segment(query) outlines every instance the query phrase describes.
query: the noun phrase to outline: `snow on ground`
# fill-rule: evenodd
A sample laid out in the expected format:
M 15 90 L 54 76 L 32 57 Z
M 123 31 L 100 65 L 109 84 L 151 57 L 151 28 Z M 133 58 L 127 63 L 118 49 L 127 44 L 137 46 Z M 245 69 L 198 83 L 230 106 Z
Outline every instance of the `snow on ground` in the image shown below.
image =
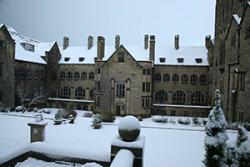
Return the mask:
M 204 140 L 205 136 L 204 127 L 198 126 L 188 126 L 176 124 L 176 125 L 168 123 L 166 124 L 153 122 L 148 119 L 140 123 L 142 128 L 140 134 L 145 136 L 144 167 L 150 167 L 155 166 L 160 167 L 171 166 L 176 167 L 191 166 L 195 167 L 202 166 L 202 162 L 204 153 Z M 77 152 L 81 152 L 89 158 L 91 157 L 96 160 L 109 161 L 110 157 L 111 142 L 118 134 L 118 129 L 119 119 L 114 123 L 103 123 L 102 129 L 94 129 L 90 126 L 92 119 L 79 116 L 75 119 L 75 124 L 71 124 L 53 125 L 53 121 L 50 119 L 45 120 L 49 122 L 46 128 L 46 139 L 44 143 L 55 146 L 57 148 L 62 148 Z M 0 157 L 12 152 L 19 148 L 29 144 L 29 128 L 28 123 L 34 121 L 34 118 L 28 117 L 13 116 L 14 112 L 9 114 L 0 113 Z M 229 142 L 234 142 L 237 134 L 232 131 L 228 131 L 230 140 Z M 55 114 L 43 114 L 45 118 L 49 118 L 53 118 Z M 33 113 L 18 113 L 18 115 L 26 115 L 31 116 Z

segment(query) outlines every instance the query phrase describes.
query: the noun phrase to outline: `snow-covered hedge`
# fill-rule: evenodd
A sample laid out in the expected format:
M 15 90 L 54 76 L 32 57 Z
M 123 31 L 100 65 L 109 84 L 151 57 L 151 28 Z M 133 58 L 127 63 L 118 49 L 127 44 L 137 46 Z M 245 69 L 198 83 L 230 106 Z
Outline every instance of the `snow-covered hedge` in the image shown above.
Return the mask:
M 119 151 L 112 162 L 110 167 L 133 167 L 134 156 L 132 152 L 128 150 L 124 149 L 123 149 Z

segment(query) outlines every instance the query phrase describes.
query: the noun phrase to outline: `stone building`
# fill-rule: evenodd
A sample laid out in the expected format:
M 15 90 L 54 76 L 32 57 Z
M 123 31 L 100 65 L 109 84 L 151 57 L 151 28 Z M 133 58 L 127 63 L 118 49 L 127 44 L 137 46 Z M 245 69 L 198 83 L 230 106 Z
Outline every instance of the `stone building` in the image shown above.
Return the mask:
M 215 31 L 215 37 L 213 41 L 208 35 L 207 40 L 208 55 L 210 67 L 209 73 L 211 81 L 210 91 L 214 91 L 217 87 L 221 90 L 222 94 L 222 98 L 224 111 L 227 118 L 232 121 L 250 121 L 250 113 L 248 110 L 250 106 L 249 102 L 250 96 L 250 76 L 249 71 L 250 55 L 250 8 L 250 2 L 246 0 L 228 0 L 230 1 L 217 0 L 216 8 Z
M 14 106 L 14 102 L 15 102 L 14 98 L 15 90 L 14 92 L 15 76 L 15 66 L 14 68 L 15 60 L 15 43 L 11 37 L 5 25 L 0 25 L 0 101 L 1 105 L 8 106 Z
M 15 94 L 15 101 L 17 105 L 28 103 L 33 99 L 40 98 L 44 98 L 51 106 L 56 107 L 94 110 L 104 112 L 111 112 L 117 115 L 142 115 L 144 116 L 153 114 L 178 115 L 207 116 L 210 102 L 210 98 L 208 82 L 208 76 L 209 68 L 207 58 L 207 49 L 202 46 L 179 46 L 179 35 L 175 36 L 174 46 L 157 45 L 155 35 L 145 35 L 144 42 L 141 46 L 130 46 L 122 44 L 118 35 L 115 38 L 115 42 L 114 46 L 106 46 L 104 37 L 98 36 L 95 46 L 93 36 L 88 36 L 88 46 L 69 46 L 69 38 L 64 37 L 63 42 L 63 46 L 59 47 L 56 42 L 50 43 L 44 43 L 21 35 L 12 28 L 8 27 L 7 31 L 16 43 L 15 49 L 15 78 L 13 78 Z

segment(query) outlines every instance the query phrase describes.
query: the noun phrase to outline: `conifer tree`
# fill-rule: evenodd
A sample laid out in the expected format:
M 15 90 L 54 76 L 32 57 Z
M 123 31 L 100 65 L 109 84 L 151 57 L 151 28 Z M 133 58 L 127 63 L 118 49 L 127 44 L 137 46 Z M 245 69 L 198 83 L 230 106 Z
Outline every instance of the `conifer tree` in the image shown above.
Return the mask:
M 219 167 L 224 166 L 224 163 L 223 163 L 225 156 L 224 154 L 226 146 L 226 142 L 228 138 L 226 131 L 227 122 L 226 122 L 223 111 L 221 107 L 221 96 L 219 90 L 215 90 L 215 105 L 211 111 L 208 117 L 208 120 L 205 127 L 206 134 L 205 141 L 205 151 L 206 149 L 205 157 L 204 161 L 203 161 L 206 167 Z

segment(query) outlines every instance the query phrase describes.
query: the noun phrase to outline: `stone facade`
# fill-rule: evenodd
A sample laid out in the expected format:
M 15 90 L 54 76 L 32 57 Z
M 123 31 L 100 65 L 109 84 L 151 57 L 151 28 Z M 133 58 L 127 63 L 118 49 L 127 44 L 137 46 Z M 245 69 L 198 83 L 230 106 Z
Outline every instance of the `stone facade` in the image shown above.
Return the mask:
M 153 101 L 155 105 L 155 110 L 156 114 L 177 115 L 207 116 L 209 107 L 207 107 L 210 102 L 210 98 L 208 80 L 208 70 L 209 70 L 207 66 L 181 66 L 167 65 L 169 66 L 156 65 L 154 68 L 154 73 L 153 77 L 154 81 L 153 88 Z M 195 106 L 200 106 L 197 110 Z M 187 107 L 180 106 L 185 104 Z M 188 106 L 194 106 L 190 108 Z M 168 104 L 164 105 L 161 104 Z
M 210 40 L 208 47 L 209 63 L 210 64 L 209 73 L 211 81 L 210 92 L 212 92 L 216 89 L 220 89 L 222 93 L 222 106 L 224 110 L 226 116 L 228 120 L 233 121 L 250 121 L 250 113 L 248 110 L 250 106 L 249 102 L 250 96 L 250 83 L 249 65 L 250 61 L 249 59 L 250 47 L 249 43 L 250 37 L 250 3 L 245 0 L 237 1 L 239 0 L 222 1 L 224 0 L 217 0 L 216 9 L 215 37 L 214 41 Z
M 11 107 L 14 107 L 15 97 L 14 99 L 15 90 L 14 92 L 15 76 L 15 67 L 14 69 L 15 63 L 15 44 L 10 35 L 7 29 L 4 25 L 0 25 L 0 103 L 3 103 L 3 105 Z
M 94 39 L 91 35 L 88 38 L 88 46 L 80 47 L 73 47 L 69 46 L 69 38 L 64 37 L 63 47 L 59 47 L 56 42 L 49 44 L 36 41 L 18 34 L 15 30 L 10 29 L 13 38 L 18 44 L 15 65 L 15 88 L 13 87 L 15 91 L 15 105 L 26 105 L 35 98 L 45 98 L 50 106 L 63 108 L 93 110 L 103 112 L 110 112 L 116 115 L 133 115 L 148 116 L 152 114 L 177 115 L 207 116 L 210 102 L 208 79 L 207 51 L 205 47 L 185 47 L 179 46 L 179 35 L 175 36 L 174 47 L 166 47 L 168 49 L 161 53 L 162 48 L 157 48 L 155 36 L 144 35 L 144 44 L 140 47 L 133 47 L 121 45 L 120 36 L 115 36 L 115 46 L 105 46 L 105 39 L 101 36 L 98 37 L 96 47 L 93 43 Z

